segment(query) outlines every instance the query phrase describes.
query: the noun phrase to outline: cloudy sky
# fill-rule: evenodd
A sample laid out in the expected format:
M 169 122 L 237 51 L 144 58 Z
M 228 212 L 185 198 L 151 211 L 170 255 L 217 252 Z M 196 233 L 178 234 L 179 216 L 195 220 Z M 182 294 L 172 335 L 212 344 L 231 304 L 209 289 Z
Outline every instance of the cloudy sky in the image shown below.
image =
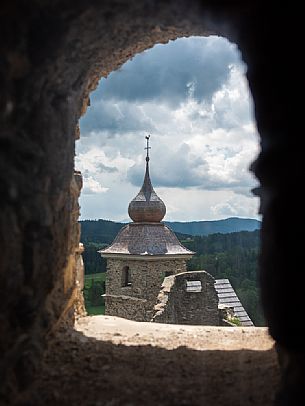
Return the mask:
M 95 219 L 102 218 L 117 221 L 128 221 L 127 209 L 129 202 L 137 193 L 143 181 L 145 162 L 145 135 L 151 134 L 150 169 L 152 182 L 157 193 L 167 205 L 166 220 L 184 221 L 221 219 L 233 216 L 258 218 L 258 199 L 251 194 L 251 190 L 258 183 L 247 169 L 259 150 L 257 131 L 253 119 L 252 104 L 245 76 L 246 66 L 241 62 L 239 53 L 235 45 L 220 37 L 211 36 L 206 38 L 199 37 L 183 38 L 164 45 L 158 45 L 138 55 L 101 81 L 96 91 L 91 94 L 91 105 L 80 122 L 81 139 L 77 141 L 75 163 L 76 169 L 81 170 L 84 178 L 84 186 L 81 197 L 81 219 Z

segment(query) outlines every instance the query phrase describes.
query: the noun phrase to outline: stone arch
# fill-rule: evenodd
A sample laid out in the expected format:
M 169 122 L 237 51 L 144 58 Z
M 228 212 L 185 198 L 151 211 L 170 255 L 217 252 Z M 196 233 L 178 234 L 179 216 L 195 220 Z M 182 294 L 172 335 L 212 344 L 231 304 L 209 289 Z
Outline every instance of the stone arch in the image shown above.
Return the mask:
M 2 2 L 0 16 L 3 62 L 0 68 L 0 80 L 2 91 L 0 118 L 3 129 L 1 137 L 1 217 L 0 232 L 2 244 L 0 285 L 3 289 L 1 319 L 5 334 L 1 344 L 4 395 L 12 397 L 12 390 L 17 392 L 28 387 L 33 378 L 46 342 L 46 334 L 53 330 L 72 311 L 75 274 L 75 251 L 78 247 L 79 238 L 77 198 L 81 187 L 80 177 L 73 174 L 74 142 L 78 135 L 78 119 L 85 112 L 91 90 L 95 88 L 100 77 L 107 75 L 136 53 L 154 45 L 180 36 L 217 34 L 225 36 L 237 43 L 248 66 L 247 76 L 255 105 L 255 115 L 262 142 L 262 151 L 252 168 L 260 181 L 261 209 L 264 217 L 262 232 L 262 252 L 260 261 L 263 304 L 271 333 L 288 360 L 284 362 L 297 371 L 295 382 L 286 389 L 289 397 L 300 391 L 304 372 L 304 334 L 300 329 L 304 306 L 302 299 L 304 275 L 299 272 L 303 259 L 303 240 L 300 230 L 305 222 L 302 200 L 298 198 L 297 192 L 304 179 L 302 150 L 297 147 L 301 134 L 291 130 L 296 118 L 291 101 L 298 84 L 293 65 L 282 59 L 282 50 L 291 46 L 286 36 L 278 40 L 278 32 L 294 32 L 298 42 L 302 36 L 297 21 L 298 11 L 288 7 L 283 10 L 278 6 L 277 13 L 254 2 L 235 2 L 227 5 L 222 2 L 191 0 L 142 2 L 121 0 L 116 2 L 75 1 L 57 2 L 39 0 L 35 3 Z M 299 213 L 298 222 L 290 221 L 286 213 Z

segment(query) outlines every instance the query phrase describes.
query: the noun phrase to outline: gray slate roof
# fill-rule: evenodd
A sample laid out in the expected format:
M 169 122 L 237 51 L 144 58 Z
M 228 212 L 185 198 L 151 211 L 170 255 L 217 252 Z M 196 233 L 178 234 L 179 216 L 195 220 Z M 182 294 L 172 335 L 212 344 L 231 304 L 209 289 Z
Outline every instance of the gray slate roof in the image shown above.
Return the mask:
M 131 223 L 122 228 L 111 245 L 104 249 L 99 251 L 102 256 L 121 255 L 131 255 L 151 257 L 154 256 L 184 256 L 191 257 L 194 253 L 183 246 L 179 241 L 174 233 L 163 223 Z
M 255 326 L 245 310 L 236 294 L 228 279 L 217 279 L 214 286 L 215 286 L 219 299 L 219 303 L 234 308 L 234 312 L 241 322 L 241 326 Z

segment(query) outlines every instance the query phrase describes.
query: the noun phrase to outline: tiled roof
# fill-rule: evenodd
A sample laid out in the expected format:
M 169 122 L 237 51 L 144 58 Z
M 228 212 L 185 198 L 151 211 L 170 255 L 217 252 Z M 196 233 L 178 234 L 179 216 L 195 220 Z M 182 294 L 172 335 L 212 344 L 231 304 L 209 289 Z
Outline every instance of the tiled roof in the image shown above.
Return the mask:
M 144 256 L 149 256 L 149 257 L 162 255 L 167 256 L 174 256 L 178 255 L 191 257 L 194 253 L 183 246 L 179 241 L 174 233 L 163 223 L 130 223 L 121 229 L 114 241 L 110 246 L 100 251 L 101 255 L 106 257 L 114 254 Z
M 252 321 L 245 310 L 236 294 L 228 279 L 216 279 L 215 282 L 215 286 L 219 299 L 219 303 L 234 308 L 234 312 L 241 322 L 241 326 L 254 326 Z

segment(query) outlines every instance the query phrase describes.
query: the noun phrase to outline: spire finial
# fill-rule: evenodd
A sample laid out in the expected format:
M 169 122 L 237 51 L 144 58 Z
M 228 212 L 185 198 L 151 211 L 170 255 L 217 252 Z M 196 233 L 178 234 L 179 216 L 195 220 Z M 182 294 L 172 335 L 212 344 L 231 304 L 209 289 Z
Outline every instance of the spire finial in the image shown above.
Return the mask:
M 149 159 L 149 149 L 151 149 L 151 146 L 150 148 L 149 143 L 150 135 L 146 136 L 145 137 L 147 145 L 145 149 L 146 150 L 147 150 L 146 160 L 148 163 Z
M 164 202 L 158 197 L 152 186 L 149 174 L 149 149 L 151 149 L 149 143 L 150 135 L 145 136 L 146 141 L 146 145 L 145 150 L 147 151 L 146 158 L 146 167 L 144 179 L 143 184 L 138 194 L 130 203 L 128 208 L 128 212 L 131 219 L 135 222 L 150 222 L 157 223 L 161 221 L 165 215 L 166 209 Z

